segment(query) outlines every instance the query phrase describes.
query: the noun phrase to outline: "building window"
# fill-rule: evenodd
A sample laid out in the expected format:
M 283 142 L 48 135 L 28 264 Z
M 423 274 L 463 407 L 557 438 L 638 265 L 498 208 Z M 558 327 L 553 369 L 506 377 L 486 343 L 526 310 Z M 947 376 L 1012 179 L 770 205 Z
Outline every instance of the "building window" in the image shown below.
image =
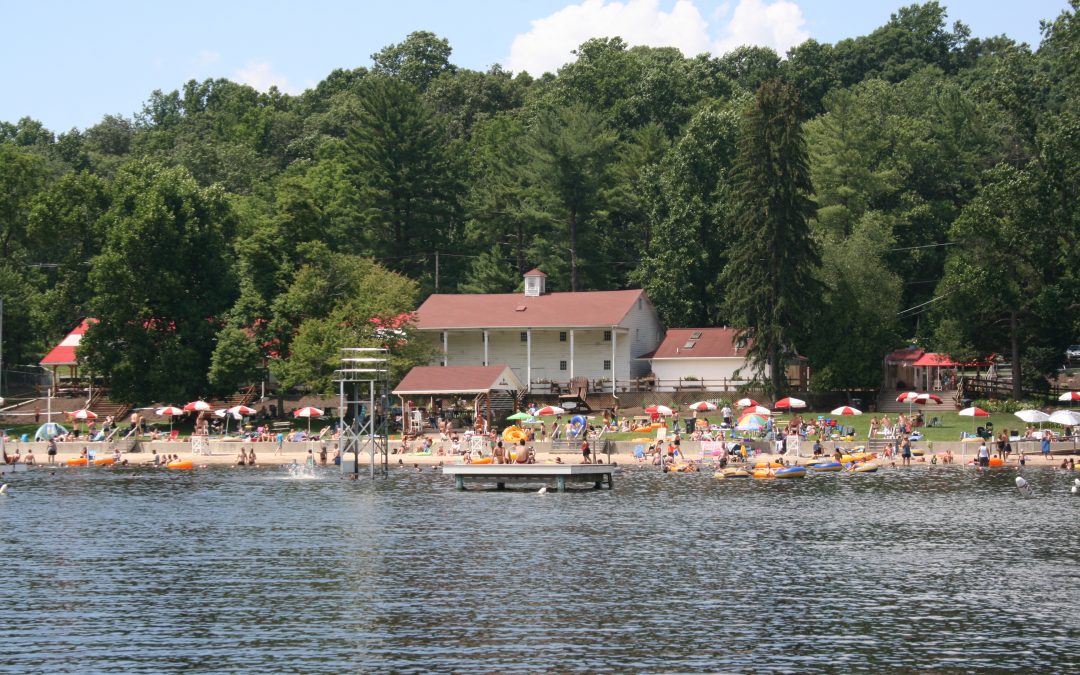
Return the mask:
M 560 365 L 559 367 L 560 371 L 566 371 L 567 369 L 567 361 L 563 360 L 560 361 Z
M 520 332 L 520 341 L 523 342 L 527 342 L 528 340 L 528 333 L 523 331 L 524 332 Z
M 608 330 L 605 330 L 603 334 L 603 340 L 606 341 L 611 341 L 612 339 L 612 331 Z
M 566 342 L 567 340 L 567 332 L 563 331 L 559 333 L 559 341 L 562 342 Z
M 603 363 L 603 370 L 606 371 L 610 371 L 611 369 L 611 361 L 609 360 L 604 360 Z
M 639 311 L 642 310 L 643 304 L 642 300 L 640 297 L 637 301 L 637 308 Z

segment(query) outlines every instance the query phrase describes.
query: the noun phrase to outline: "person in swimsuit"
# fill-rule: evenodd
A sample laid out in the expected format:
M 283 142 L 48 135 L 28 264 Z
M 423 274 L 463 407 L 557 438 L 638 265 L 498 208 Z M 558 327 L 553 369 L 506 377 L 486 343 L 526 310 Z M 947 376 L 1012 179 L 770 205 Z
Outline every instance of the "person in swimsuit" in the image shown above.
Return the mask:
M 256 454 L 254 448 L 251 448 L 248 454 L 248 466 L 254 466 L 256 463 Z
M 247 462 L 247 453 L 246 449 L 242 447 L 238 456 L 236 464 L 238 466 L 245 466 Z

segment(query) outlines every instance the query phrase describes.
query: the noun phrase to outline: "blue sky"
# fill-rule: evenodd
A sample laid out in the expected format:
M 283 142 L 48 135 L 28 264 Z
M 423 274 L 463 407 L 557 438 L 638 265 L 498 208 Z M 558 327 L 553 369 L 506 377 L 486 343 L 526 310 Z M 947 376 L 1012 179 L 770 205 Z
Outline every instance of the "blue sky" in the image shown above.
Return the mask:
M 571 57 L 570 50 L 589 36 L 621 34 L 632 44 L 675 45 L 687 52 L 722 52 L 741 43 L 767 44 L 781 51 L 809 36 L 825 43 L 864 34 L 885 23 L 904 0 L 587 0 L 486 0 L 373 2 L 205 0 L 178 2 L 10 0 L 2 5 L 5 28 L 0 47 L 0 120 L 12 122 L 29 115 L 56 131 L 90 126 L 107 114 L 134 115 L 153 89 L 173 90 L 192 78 L 227 77 L 265 90 L 271 83 L 295 93 L 318 82 L 333 69 L 370 65 L 370 54 L 416 30 L 430 30 L 450 40 L 456 65 L 480 70 L 498 62 L 516 70 L 553 70 Z M 944 3 L 951 19 L 969 24 L 975 37 L 1003 34 L 1037 46 L 1040 20 L 1053 18 L 1068 7 L 1066 0 L 954 0 Z

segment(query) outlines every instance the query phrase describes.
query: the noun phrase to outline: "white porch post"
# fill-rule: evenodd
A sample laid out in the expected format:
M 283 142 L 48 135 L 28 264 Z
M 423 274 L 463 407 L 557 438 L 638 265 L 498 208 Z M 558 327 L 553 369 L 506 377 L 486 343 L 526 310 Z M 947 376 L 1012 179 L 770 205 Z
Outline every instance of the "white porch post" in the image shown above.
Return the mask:
M 531 386 L 532 382 L 531 373 L 531 329 L 526 330 L 527 358 L 527 369 L 526 373 L 527 377 L 526 390 L 531 393 Z
M 488 345 L 489 341 L 489 334 L 487 329 L 483 329 L 483 354 L 484 352 L 483 365 L 485 366 L 489 365 Z
M 617 334 L 616 327 L 612 325 L 612 348 L 611 371 L 611 391 L 613 395 L 616 393 L 616 360 Z
M 442 334 L 443 367 L 448 366 L 448 331 L 443 331 Z
M 574 330 L 570 329 L 569 332 L 569 346 L 570 350 L 569 361 L 569 378 L 572 379 L 574 378 Z

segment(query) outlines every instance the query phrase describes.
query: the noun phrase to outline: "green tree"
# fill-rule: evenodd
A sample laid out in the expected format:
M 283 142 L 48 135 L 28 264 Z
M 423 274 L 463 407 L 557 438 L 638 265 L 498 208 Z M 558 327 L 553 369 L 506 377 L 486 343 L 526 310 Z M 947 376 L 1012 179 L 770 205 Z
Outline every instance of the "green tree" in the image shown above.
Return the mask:
M 91 314 L 101 320 L 88 329 L 78 356 L 93 372 L 105 375 L 116 399 L 132 402 L 180 400 L 205 393 L 217 321 L 226 313 L 236 296 L 228 244 L 234 235 L 234 217 L 220 188 L 200 188 L 190 174 L 182 168 L 166 168 L 150 162 L 136 162 L 120 172 L 110 188 L 110 207 L 104 215 L 105 241 L 101 253 L 93 258 L 89 279 L 93 294 L 89 304 Z
M 457 239 L 459 224 L 457 197 L 459 192 L 456 176 L 445 154 L 444 141 L 435 125 L 431 112 L 424 106 L 411 86 L 395 79 L 377 77 L 365 82 L 360 123 L 348 134 L 348 158 L 355 187 L 355 220 L 370 253 L 386 261 L 394 269 L 416 277 L 430 277 L 433 267 L 428 260 L 429 255 Z
M 254 337 L 240 327 L 226 326 L 217 333 L 207 378 L 216 393 L 227 394 L 238 391 L 242 387 L 258 379 L 261 371 L 262 355 Z
M 800 123 L 798 94 L 791 85 L 773 80 L 761 85 L 743 121 L 734 168 L 738 203 L 732 252 L 721 278 L 728 309 L 743 338 L 751 341 L 747 354 L 758 371 L 769 368 L 772 392 L 777 395 L 785 388 L 784 355 L 794 353 L 806 339 L 819 297 L 819 284 L 814 274 L 821 261 L 808 224 L 814 213 L 807 154 Z
M 502 247 L 496 244 L 489 250 L 483 252 L 472 261 L 464 281 L 459 286 L 459 293 L 505 293 L 512 292 L 520 285 L 522 277 L 518 275 L 513 265 L 509 263 Z
M 599 114 L 585 107 L 572 105 L 558 110 L 540 114 L 529 132 L 528 149 L 530 161 L 527 167 L 535 193 L 536 212 L 555 232 L 539 243 L 536 257 L 542 262 L 554 262 L 557 270 L 569 254 L 569 285 L 571 292 L 581 289 L 580 271 L 587 265 L 601 268 L 603 263 L 596 254 L 595 230 L 603 208 L 602 196 L 611 183 L 611 171 L 616 145 L 616 134 L 606 129 Z
M 397 78 L 422 91 L 441 74 L 456 70 L 449 61 L 452 50 L 447 40 L 427 31 L 417 31 L 409 34 L 403 42 L 388 46 L 371 56 L 374 63 L 373 71 L 378 74 Z

